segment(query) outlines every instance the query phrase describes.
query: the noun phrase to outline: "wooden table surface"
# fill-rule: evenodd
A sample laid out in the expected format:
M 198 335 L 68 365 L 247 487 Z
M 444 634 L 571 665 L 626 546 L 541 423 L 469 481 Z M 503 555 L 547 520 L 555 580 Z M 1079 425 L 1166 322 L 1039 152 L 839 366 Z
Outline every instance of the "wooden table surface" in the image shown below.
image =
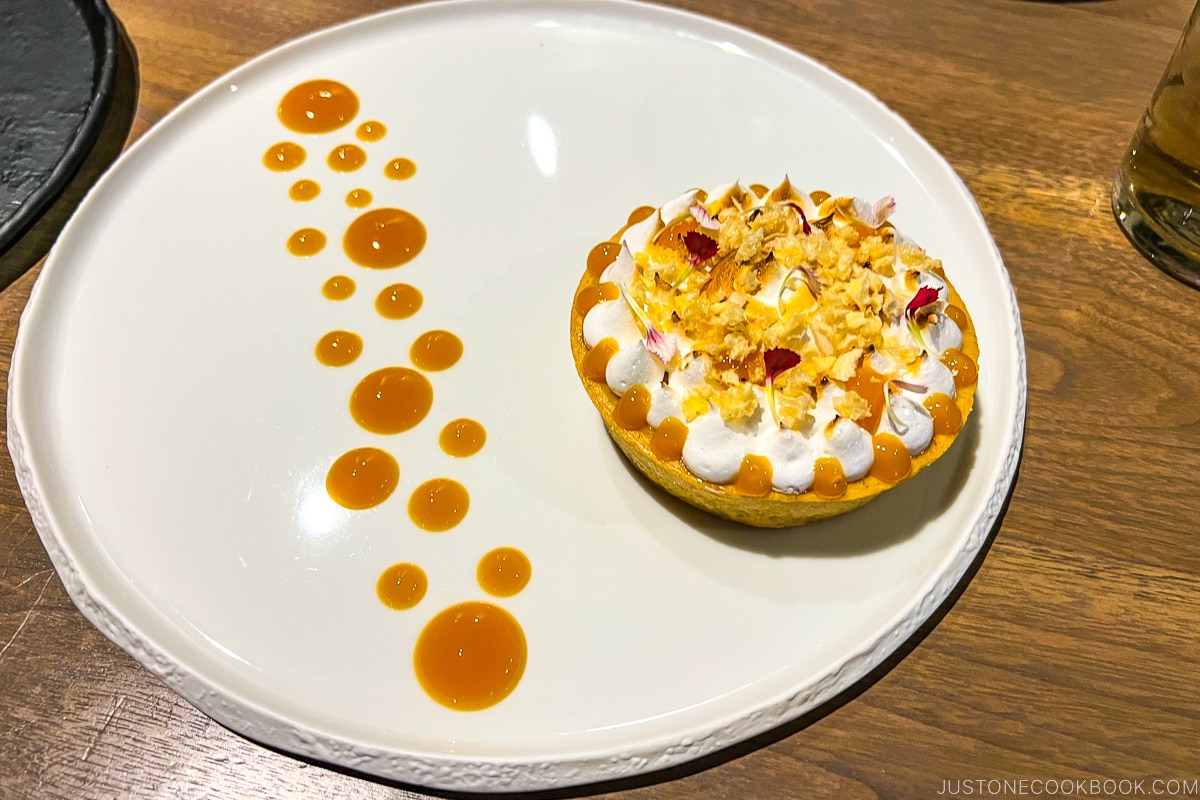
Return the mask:
M 1160 273 L 1129 246 L 1112 219 L 1108 198 L 1114 169 L 1190 11 L 1191 0 L 1102 0 L 1095 2 L 829 0 L 672 0 L 672 4 L 750 28 L 813 56 L 873 92 L 902 115 L 947 158 L 974 194 L 1004 257 L 1021 306 L 1029 367 L 1028 420 L 1023 462 L 1010 507 L 975 575 L 919 642 L 844 697 L 797 725 L 694 767 L 630 784 L 578 790 L 634 798 L 930 798 L 952 794 L 997 795 L 1005 779 L 1074 794 L 1122 788 L 1200 793 L 1200 538 L 1200 295 Z M 73 606 L 41 546 L 5 454 L 0 472 L 0 798 L 405 797 L 421 793 L 309 764 L 255 745 L 204 717 L 96 631 Z M 394 0 L 110 0 L 136 50 L 141 79 L 131 139 L 143 134 L 181 101 L 225 71 L 301 34 L 395 5 Z M 0 360 L 6 368 L 37 267 L 0 294 Z

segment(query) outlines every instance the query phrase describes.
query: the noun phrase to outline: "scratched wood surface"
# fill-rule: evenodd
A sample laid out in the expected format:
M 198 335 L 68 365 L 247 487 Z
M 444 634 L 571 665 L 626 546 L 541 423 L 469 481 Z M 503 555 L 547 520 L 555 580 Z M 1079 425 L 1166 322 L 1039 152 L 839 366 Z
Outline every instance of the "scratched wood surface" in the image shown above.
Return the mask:
M 672 0 L 672 4 L 736 23 L 804 51 L 872 91 L 901 114 L 947 158 L 974 193 L 1007 263 L 1020 301 L 1029 361 L 1029 411 L 1024 461 L 1008 512 L 973 580 L 916 643 L 848 695 L 797 725 L 694 767 L 631 784 L 578 790 L 634 798 L 931 798 L 965 780 L 1186 780 L 1200 779 L 1200 490 L 1200 295 L 1160 274 L 1129 247 L 1108 212 L 1110 177 L 1190 11 L 1190 0 L 1100 0 L 1096 2 L 802 0 Z M 88 624 L 66 595 L 36 535 L 6 454 L 0 466 L 0 798 L 405 797 L 422 795 L 267 751 L 221 728 L 176 696 Z M 110 0 L 138 54 L 140 80 L 131 136 L 136 139 L 185 98 L 230 68 L 299 35 L 396 4 L 385 0 Z M 36 268 L 0 295 L 0 363 L 6 368 Z

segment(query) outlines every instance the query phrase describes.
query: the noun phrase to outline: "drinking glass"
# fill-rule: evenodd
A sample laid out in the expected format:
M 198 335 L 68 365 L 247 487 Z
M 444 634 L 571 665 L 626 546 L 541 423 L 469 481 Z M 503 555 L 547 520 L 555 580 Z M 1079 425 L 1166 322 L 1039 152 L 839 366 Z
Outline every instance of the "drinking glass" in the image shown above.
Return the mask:
M 1164 74 L 1139 124 L 1132 142 L 1120 166 L 1113 189 L 1112 206 L 1119 225 L 1138 249 L 1165 272 L 1190 285 L 1200 288 L 1200 6 L 1199 2 L 1193 11 Z

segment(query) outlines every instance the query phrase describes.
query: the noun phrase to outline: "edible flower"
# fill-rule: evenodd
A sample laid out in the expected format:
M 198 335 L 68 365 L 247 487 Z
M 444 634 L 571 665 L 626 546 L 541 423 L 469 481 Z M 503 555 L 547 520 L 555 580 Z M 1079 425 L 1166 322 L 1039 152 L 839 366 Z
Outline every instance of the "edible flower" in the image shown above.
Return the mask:
M 918 290 L 912 300 L 908 303 L 905 312 L 908 328 L 913 337 L 924 350 L 929 349 L 924 340 L 917 318 L 918 314 L 925 308 L 938 300 L 940 290 L 934 287 L 922 286 Z
M 619 286 L 620 294 L 632 311 L 646 333 L 645 346 L 647 351 L 666 366 L 676 354 L 678 345 L 676 337 L 658 330 L 653 324 L 645 310 L 635 303 L 624 286 Z
M 891 424 L 899 434 L 903 435 L 908 432 L 909 425 L 901 420 L 898 414 L 893 408 L 892 401 L 893 387 L 904 390 L 922 394 L 927 391 L 927 387 L 894 378 L 884 383 L 884 405 Z
M 773 388 L 774 380 L 780 375 L 798 365 L 802 359 L 800 354 L 787 348 L 772 348 L 764 351 L 764 362 L 766 377 L 766 395 L 770 412 L 777 425 L 781 425 L 778 418 Z
M 854 220 L 872 228 L 878 229 L 890 216 L 895 210 L 896 202 L 893 196 L 884 196 L 872 206 L 865 201 L 858 198 L 854 198 L 847 212 Z
M 684 242 L 689 254 L 689 262 L 692 267 L 699 265 L 715 256 L 719 249 L 717 241 L 706 235 L 695 231 L 688 231 L 684 237 Z
M 811 226 L 803 209 L 800 205 L 794 202 L 788 202 L 787 205 L 794 209 L 799 213 L 803 226 L 803 231 L 805 235 L 811 235 L 812 231 Z
M 702 228 L 713 230 L 720 230 L 720 223 L 710 215 L 704 205 L 698 203 L 689 209 L 691 214 Z

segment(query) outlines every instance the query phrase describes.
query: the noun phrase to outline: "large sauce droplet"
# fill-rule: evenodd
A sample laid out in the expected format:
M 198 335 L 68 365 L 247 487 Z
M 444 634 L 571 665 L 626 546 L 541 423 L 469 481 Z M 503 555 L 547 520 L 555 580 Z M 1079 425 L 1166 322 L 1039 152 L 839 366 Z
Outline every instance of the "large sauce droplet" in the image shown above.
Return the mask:
M 520 550 L 510 547 L 501 547 L 492 550 L 483 556 L 478 563 L 476 575 L 480 587 L 489 594 L 498 597 L 510 597 L 516 595 L 528 584 L 531 574 L 530 560 Z
M 439 443 L 442 450 L 452 457 L 461 458 L 473 455 L 483 448 L 486 441 L 486 432 L 482 424 L 469 418 L 461 418 L 452 421 L 443 428 L 439 436 Z
M 370 508 L 380 504 L 392 494 L 399 482 L 399 467 L 394 458 L 385 451 L 371 447 L 353 449 L 339 457 L 327 472 L 326 487 L 331 498 L 343 507 L 356 510 Z
M 319 79 L 299 84 L 287 92 L 281 100 L 278 110 L 279 119 L 288 128 L 298 133 L 311 134 L 325 133 L 338 129 L 350 121 L 358 113 L 359 103 L 357 96 L 345 85 L 333 80 Z
M 455 334 L 442 330 L 433 330 L 420 335 L 410 347 L 410 357 L 414 365 L 425 371 L 439 371 L 447 369 L 457 363 L 463 352 L 462 342 Z
M 398 563 L 389 567 L 381 573 L 376 583 L 377 597 L 388 607 L 395 610 L 404 610 L 415 607 L 426 594 L 428 582 L 425 572 L 418 565 L 410 563 Z
M 410 519 L 423 530 L 430 532 L 441 532 L 451 529 L 462 521 L 469 509 L 469 496 L 466 489 L 459 482 L 445 478 L 436 478 L 422 484 L 415 489 L 410 498 L 408 508 Z
M 652 434 L 649 445 L 651 452 L 661 460 L 669 462 L 679 460 L 686 442 L 689 431 L 688 425 L 676 417 L 672 416 L 664 419 Z
M 869 474 L 882 481 L 895 484 L 910 476 L 912 467 L 911 455 L 901 439 L 895 435 L 887 432 L 875 433 L 873 440 L 873 453 L 874 457 Z
M 346 254 L 358 265 L 376 269 L 393 268 L 406 263 L 420 253 L 426 241 L 426 232 L 424 226 L 418 218 L 406 211 L 394 208 L 382 208 L 366 212 L 352 222 L 344 235 L 343 244 Z
M 592 248 L 587 258 L 587 272 L 594 277 L 598 278 L 610 264 L 614 262 L 622 247 L 619 243 L 609 241 L 601 243 Z
M 420 372 L 404 367 L 387 367 L 371 373 L 361 380 L 352 393 L 350 400 L 350 409 L 353 419 L 366 430 L 382 434 L 396 434 L 410 429 L 422 421 L 430 409 L 433 397 L 432 387 L 429 382 Z
M 527 659 L 526 639 L 519 623 L 506 611 L 490 603 L 471 601 L 452 606 L 437 614 L 423 629 L 417 641 L 414 653 L 414 669 L 420 685 L 433 700 L 452 709 L 467 711 L 484 709 L 496 704 L 511 694 L 522 678 Z

